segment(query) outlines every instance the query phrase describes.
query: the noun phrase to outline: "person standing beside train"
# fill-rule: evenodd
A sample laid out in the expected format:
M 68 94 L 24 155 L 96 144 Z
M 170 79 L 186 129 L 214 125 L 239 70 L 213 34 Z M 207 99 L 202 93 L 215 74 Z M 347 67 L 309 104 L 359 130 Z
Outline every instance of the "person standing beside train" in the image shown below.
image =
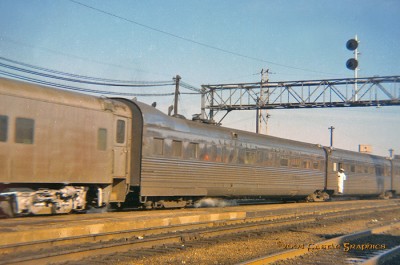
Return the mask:
M 338 172 L 338 194 L 343 194 L 344 186 L 344 181 L 347 179 L 343 168 L 340 168 Z

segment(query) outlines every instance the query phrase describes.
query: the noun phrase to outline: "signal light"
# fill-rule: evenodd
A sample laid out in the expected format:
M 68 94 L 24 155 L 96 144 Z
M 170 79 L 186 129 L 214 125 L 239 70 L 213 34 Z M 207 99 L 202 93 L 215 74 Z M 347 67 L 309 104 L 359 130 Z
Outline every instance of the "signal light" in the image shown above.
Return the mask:
M 347 49 L 352 51 L 356 49 L 357 49 L 358 45 L 358 41 L 355 39 L 351 39 L 347 41 L 346 46 Z
M 357 35 L 356 35 L 354 39 L 352 39 L 348 40 L 346 44 L 346 48 L 351 51 L 354 51 L 354 58 L 351 58 L 347 60 L 346 65 L 347 68 L 354 71 L 354 84 L 352 100 L 356 101 L 358 100 L 358 87 L 357 83 L 358 73 L 358 64 L 359 66 L 358 59 L 358 47 L 359 43 Z
M 358 65 L 358 61 L 356 59 L 352 58 L 351 57 L 348 61 L 347 59 L 346 66 L 349 70 L 353 70 L 357 69 Z
M 347 59 L 346 66 L 349 70 L 354 70 L 355 72 L 355 79 L 357 76 L 356 72 L 359 64 L 358 61 L 358 52 L 357 47 L 358 49 L 359 42 L 356 35 L 356 37 L 353 39 L 348 40 L 346 44 L 346 48 L 351 51 L 354 51 L 354 58 Z

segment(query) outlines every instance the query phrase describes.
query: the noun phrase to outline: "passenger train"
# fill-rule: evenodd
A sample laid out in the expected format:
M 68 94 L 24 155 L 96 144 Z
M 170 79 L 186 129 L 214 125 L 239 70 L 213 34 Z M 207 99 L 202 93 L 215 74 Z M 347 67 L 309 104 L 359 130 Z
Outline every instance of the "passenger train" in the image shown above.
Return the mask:
M 394 195 L 400 188 L 400 160 L 332 148 L 212 125 L 167 115 L 153 107 L 139 102 L 121 98 L 110 98 L 98 97 L 1 78 L 0 83 L 0 207 L 4 215 L 12 216 L 82 212 L 91 207 L 122 207 L 126 205 L 133 205 L 147 209 L 185 207 L 205 197 L 220 198 L 242 198 L 305 199 L 309 201 L 324 201 L 337 194 L 338 170 L 343 167 L 347 176 L 343 194 L 350 196 L 365 196 Z

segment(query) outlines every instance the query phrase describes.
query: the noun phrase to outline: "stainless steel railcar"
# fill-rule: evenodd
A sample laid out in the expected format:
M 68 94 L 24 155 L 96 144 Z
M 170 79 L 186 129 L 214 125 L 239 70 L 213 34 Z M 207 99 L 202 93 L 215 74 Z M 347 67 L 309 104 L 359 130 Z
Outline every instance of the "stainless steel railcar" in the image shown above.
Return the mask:
M 133 111 L 133 116 L 143 116 L 142 125 L 137 126 L 143 128 L 143 137 L 140 180 L 140 194 L 142 202 L 151 207 L 167 206 L 176 203 L 183 206 L 191 200 L 206 196 L 217 197 L 246 197 L 263 196 L 284 198 L 291 197 L 306 197 L 311 194 L 317 189 L 324 189 L 325 155 L 324 149 L 316 145 L 281 139 L 274 137 L 266 137 L 243 131 L 228 129 L 167 116 L 156 109 L 140 103 L 130 103 L 137 106 Z M 176 202 L 169 201 L 172 197 Z M 177 202 L 174 198 L 181 198 Z
M 100 207 L 111 204 L 116 205 L 129 202 L 149 208 L 168 207 L 184 207 L 203 197 L 225 197 L 238 198 L 257 197 L 280 198 L 306 198 L 310 200 L 324 200 L 337 191 L 337 169 L 344 166 L 349 178 L 345 186 L 345 193 L 349 195 L 378 195 L 385 192 L 398 190 L 400 183 L 400 162 L 379 157 L 342 150 L 332 150 L 326 147 L 210 125 L 169 116 L 145 104 L 124 99 L 101 98 L 4 79 L 0 79 L 0 206 L 8 215 L 50 213 L 66 213 L 73 210 L 82 211 L 89 205 Z
M 399 167 L 394 165 L 393 160 L 378 156 L 331 148 L 295 141 L 198 123 L 188 120 L 169 117 L 152 107 L 139 103 L 130 103 L 136 106 L 133 110 L 133 116 L 142 117 L 140 128 L 143 128 L 142 145 L 141 169 L 139 182 L 141 201 L 149 207 L 165 207 L 177 205 L 183 206 L 200 197 L 226 197 L 233 198 L 262 197 L 286 199 L 291 198 L 305 198 L 310 201 L 326 200 L 337 193 L 338 183 L 337 173 L 340 168 L 344 168 L 348 177 L 345 183 L 345 194 L 351 196 L 382 195 L 393 193 L 400 188 L 398 184 L 400 180 Z
M 347 179 L 344 185 L 344 193 L 350 195 L 359 195 L 363 196 L 370 195 L 383 195 L 392 193 L 396 190 L 399 190 L 398 179 L 400 179 L 399 172 L 395 172 L 399 165 L 392 165 L 393 161 L 397 161 L 374 155 L 366 154 L 344 150 L 335 149 L 328 152 L 328 156 L 327 185 L 326 189 L 334 189 L 337 185 L 337 172 L 340 168 L 344 168 Z

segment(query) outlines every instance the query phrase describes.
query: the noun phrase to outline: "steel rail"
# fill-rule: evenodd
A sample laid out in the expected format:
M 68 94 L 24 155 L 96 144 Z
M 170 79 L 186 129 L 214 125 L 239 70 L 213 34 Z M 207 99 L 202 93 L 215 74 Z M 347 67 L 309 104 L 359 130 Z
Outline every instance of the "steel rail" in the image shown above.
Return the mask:
M 395 223 L 387 225 L 366 230 L 330 239 L 313 244 L 313 248 L 321 248 L 324 246 L 339 245 L 343 242 L 346 242 L 357 239 L 364 238 L 371 235 L 385 232 L 394 229 L 400 228 L 400 222 Z M 311 252 L 309 248 L 305 247 L 286 251 L 254 259 L 237 264 L 238 265 L 259 265 L 291 259 L 306 255 Z M 378 264 L 377 261 L 382 260 L 384 256 L 397 254 L 399 250 L 399 247 L 394 248 L 396 249 L 392 249 L 382 254 L 379 254 L 364 263 L 369 265 L 374 264 Z
M 85 245 L 70 249 L 72 243 L 77 244 L 77 237 L 58 241 L 59 246 L 65 245 L 62 250 L 58 252 L 54 247 L 58 243 L 54 241 L 49 241 L 47 247 L 48 251 L 41 254 L 35 254 L 31 256 L 24 254 L 12 259 L 5 259 L 4 254 L 0 264 L 32 264 L 33 262 L 43 264 L 79 260 L 83 258 L 98 255 L 103 255 L 134 250 L 168 244 L 180 244 L 206 238 L 210 238 L 244 232 L 265 230 L 266 229 L 286 229 L 292 226 L 297 226 L 301 224 L 311 224 L 320 218 L 327 219 L 325 220 L 338 218 L 355 214 L 353 208 L 342 211 L 325 212 L 323 217 L 321 213 L 311 213 L 300 217 L 296 215 L 291 218 L 287 217 L 259 217 L 249 218 L 240 222 L 240 220 L 226 221 L 222 223 L 197 224 L 172 227 L 168 228 L 170 235 L 162 228 L 150 230 L 146 236 L 144 231 L 121 231 L 121 233 L 113 233 L 117 236 L 113 239 L 111 233 L 107 235 L 91 235 L 89 241 L 101 242 L 103 240 L 120 240 L 117 242 L 102 242 L 102 244 L 95 244 Z M 394 210 L 393 204 L 386 207 L 379 206 L 358 210 L 357 215 L 373 213 L 371 212 Z M 26 245 L 25 249 L 45 248 L 45 242 L 38 242 L 40 245 L 30 244 Z M 15 251 L 18 246 L 9 246 L 14 248 Z M 127 236 L 133 236 L 133 239 Z M 399 205 L 396 209 L 400 209 Z
M 389 261 L 395 257 L 400 256 L 400 245 L 396 247 L 384 252 L 383 253 L 373 257 L 366 261 L 361 264 L 363 265 L 377 265 L 382 264 L 385 262 Z

